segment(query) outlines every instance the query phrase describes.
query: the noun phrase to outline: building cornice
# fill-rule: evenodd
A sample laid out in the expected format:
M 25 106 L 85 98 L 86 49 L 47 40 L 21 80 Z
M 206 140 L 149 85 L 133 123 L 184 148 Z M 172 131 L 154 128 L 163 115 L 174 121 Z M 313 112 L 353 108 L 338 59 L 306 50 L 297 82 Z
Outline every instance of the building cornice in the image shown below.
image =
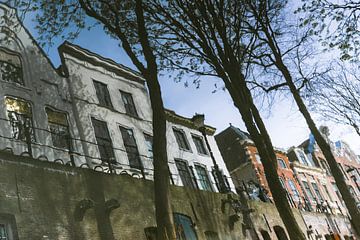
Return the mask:
M 195 125 L 192 119 L 191 118 L 187 118 L 183 116 L 177 115 L 174 111 L 167 109 L 166 108 L 165 113 L 167 121 L 187 127 L 195 130 L 199 130 Z M 214 135 L 216 130 L 217 129 L 208 125 L 205 125 L 205 131 L 207 135 Z
M 66 41 L 58 47 L 59 55 L 63 55 L 64 52 L 76 58 L 90 63 L 96 66 L 102 67 L 109 71 L 114 73 L 117 75 L 136 82 L 143 84 L 145 84 L 145 80 L 141 74 L 121 64 L 117 63 L 111 59 L 103 57 L 86 49 L 74 44 L 70 43 Z

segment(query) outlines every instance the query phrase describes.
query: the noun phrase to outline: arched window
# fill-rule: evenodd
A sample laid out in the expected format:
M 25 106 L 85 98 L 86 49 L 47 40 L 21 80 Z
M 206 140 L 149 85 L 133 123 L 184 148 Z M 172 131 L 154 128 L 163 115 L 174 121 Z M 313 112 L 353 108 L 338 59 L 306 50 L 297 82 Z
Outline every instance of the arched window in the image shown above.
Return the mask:
M 20 85 L 24 85 L 23 77 L 21 60 L 19 56 L 15 54 L 9 52 L 2 49 L 0 49 L 0 79 L 3 81 L 15 83 Z
M 266 240 L 271 240 L 271 238 L 268 232 L 264 230 L 261 230 L 260 232 L 263 239 Z
M 274 228 L 273 228 L 278 239 L 279 240 L 288 240 L 288 238 L 284 229 L 280 226 L 274 226 Z
M 197 240 L 197 236 L 193 226 L 195 226 L 194 225 L 190 217 L 187 216 L 179 213 L 174 213 L 173 216 L 174 216 L 174 220 L 176 231 L 177 240 Z
M 70 145 L 70 137 L 68 125 L 67 117 L 66 113 L 58 111 L 52 109 L 47 107 L 46 110 L 45 108 L 47 114 L 48 120 L 49 130 L 51 134 L 52 138 L 53 146 L 56 147 L 65 149 L 69 149 Z
M 284 160 L 280 158 L 278 158 L 277 161 L 280 168 L 287 168 L 286 164 Z
M 16 98 L 10 97 L 5 97 L 5 103 L 9 120 L 11 127 L 11 132 L 12 138 L 25 141 L 31 140 L 33 142 L 35 141 L 35 137 L 32 118 L 32 111 L 31 104 L 24 100 Z

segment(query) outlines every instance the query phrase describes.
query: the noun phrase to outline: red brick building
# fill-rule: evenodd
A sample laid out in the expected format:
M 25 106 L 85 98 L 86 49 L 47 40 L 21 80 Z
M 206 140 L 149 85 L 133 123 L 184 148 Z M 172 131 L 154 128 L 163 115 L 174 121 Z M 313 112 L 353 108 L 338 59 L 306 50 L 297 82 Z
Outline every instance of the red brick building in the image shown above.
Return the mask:
M 231 126 L 215 136 L 219 149 L 221 153 L 236 187 L 239 188 L 253 184 L 261 186 L 267 194 L 270 199 L 272 198 L 261 161 L 256 148 L 253 142 L 248 134 L 233 126 Z M 303 197 L 303 192 L 291 168 L 286 152 L 279 149 L 275 150 L 278 163 L 278 172 L 279 178 L 288 195 L 288 200 L 293 207 L 297 207 L 302 201 Z

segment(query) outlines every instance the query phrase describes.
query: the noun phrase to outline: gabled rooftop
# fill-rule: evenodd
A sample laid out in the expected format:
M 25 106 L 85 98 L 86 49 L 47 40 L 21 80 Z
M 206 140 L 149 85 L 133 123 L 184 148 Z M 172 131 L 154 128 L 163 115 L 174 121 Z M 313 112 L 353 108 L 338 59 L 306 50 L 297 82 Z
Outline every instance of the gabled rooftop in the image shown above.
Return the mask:
M 118 75 L 126 78 L 130 80 L 144 84 L 145 80 L 142 75 L 138 72 L 130 68 L 118 63 L 111 59 L 104 57 L 89 50 L 72 43 L 66 41 L 58 47 L 59 54 L 62 59 L 62 64 L 64 64 L 63 59 L 63 53 L 66 53 L 72 56 L 90 63 L 96 66 L 99 66 Z

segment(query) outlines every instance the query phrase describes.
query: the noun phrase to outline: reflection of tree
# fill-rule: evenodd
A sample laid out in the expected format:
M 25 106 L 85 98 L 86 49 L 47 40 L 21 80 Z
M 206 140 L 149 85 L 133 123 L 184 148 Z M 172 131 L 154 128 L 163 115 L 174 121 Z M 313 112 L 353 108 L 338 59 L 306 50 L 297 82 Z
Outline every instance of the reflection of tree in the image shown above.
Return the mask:
M 8 115 L 10 122 L 12 133 L 12 137 L 16 139 L 26 141 L 27 139 L 27 135 L 31 138 L 31 142 L 35 142 L 35 138 L 32 121 L 30 117 L 24 114 L 22 114 L 14 112 L 8 111 Z
M 8 82 L 12 82 L 17 83 L 23 85 L 22 70 L 21 68 L 14 65 L 10 63 L 2 61 L 0 61 L 0 74 L 1 80 Z

